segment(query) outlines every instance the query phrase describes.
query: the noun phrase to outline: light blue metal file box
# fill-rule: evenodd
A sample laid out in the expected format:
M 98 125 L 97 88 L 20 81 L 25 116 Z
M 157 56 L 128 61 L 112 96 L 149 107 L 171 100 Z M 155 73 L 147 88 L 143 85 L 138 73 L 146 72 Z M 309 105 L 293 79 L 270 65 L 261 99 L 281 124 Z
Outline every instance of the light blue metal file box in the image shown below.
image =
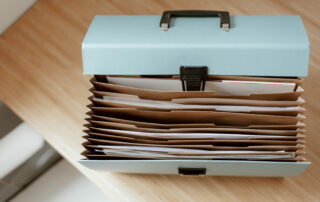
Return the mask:
M 290 77 L 306 77 L 308 72 L 309 52 L 309 41 L 302 21 L 299 16 L 230 16 L 230 27 L 219 18 L 204 17 L 204 18 L 183 17 L 171 19 L 171 25 L 163 24 L 159 25 L 162 16 L 113 16 L 101 15 L 95 17 L 83 41 L 82 47 L 83 67 L 84 74 L 97 75 L 162 75 L 179 74 L 179 66 L 208 66 L 208 75 L 232 75 Z M 191 168 L 200 169 L 199 174 L 227 176 L 267 176 L 272 177 L 295 176 L 303 172 L 308 166 L 310 162 L 288 162 L 216 160 L 80 160 L 80 163 L 92 169 L 107 170 L 116 172 L 137 173 L 172 174 L 178 174 L 180 168 Z M 205 173 L 201 173 L 201 169 L 206 169 Z

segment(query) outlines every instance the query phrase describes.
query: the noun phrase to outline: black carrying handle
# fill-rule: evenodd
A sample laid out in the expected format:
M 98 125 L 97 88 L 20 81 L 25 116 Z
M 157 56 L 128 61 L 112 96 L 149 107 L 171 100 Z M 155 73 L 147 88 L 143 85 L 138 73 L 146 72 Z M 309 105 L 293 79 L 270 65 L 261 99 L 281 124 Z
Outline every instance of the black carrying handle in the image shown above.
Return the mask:
M 161 27 L 163 31 L 167 31 L 170 26 L 170 23 L 171 17 L 220 17 L 220 26 L 223 30 L 224 31 L 229 31 L 230 27 L 230 17 L 229 12 L 225 11 L 219 11 L 199 10 L 175 10 L 173 11 L 164 11 L 160 22 L 160 27 Z

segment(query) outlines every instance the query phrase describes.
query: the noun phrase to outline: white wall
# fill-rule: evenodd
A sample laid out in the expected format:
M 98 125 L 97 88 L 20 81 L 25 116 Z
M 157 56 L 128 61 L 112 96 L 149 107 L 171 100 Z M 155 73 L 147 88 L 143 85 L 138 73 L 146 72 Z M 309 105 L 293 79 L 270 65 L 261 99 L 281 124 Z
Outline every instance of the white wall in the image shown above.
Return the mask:
M 37 1 L 35 0 L 0 0 L 0 35 L 13 23 L 26 11 Z

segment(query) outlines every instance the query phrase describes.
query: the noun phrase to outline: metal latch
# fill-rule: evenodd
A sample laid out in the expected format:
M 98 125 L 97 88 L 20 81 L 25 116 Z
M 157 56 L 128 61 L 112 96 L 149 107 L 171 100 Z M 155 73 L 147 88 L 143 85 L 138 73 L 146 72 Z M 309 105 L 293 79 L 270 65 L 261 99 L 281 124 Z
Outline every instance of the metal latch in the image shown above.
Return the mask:
M 206 66 L 195 67 L 195 66 L 190 67 L 188 66 L 181 66 L 180 69 L 180 79 L 182 82 L 182 87 L 183 91 L 204 91 L 205 87 L 205 83 L 208 77 L 208 67 Z
M 186 176 L 205 176 L 206 174 L 206 168 L 178 168 L 178 171 L 179 175 Z

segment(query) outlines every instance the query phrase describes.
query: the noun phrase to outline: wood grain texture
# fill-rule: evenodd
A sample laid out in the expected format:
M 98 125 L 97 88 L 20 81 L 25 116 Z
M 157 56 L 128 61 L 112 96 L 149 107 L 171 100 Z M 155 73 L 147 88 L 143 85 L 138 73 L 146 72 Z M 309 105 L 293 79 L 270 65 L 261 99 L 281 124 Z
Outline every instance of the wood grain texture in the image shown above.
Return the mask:
M 120 1 L 112 0 L 107 1 L 99 0 L 40 0 L 19 20 L 0 37 L 0 98 L 30 125 L 70 162 L 93 182 L 99 186 L 108 196 L 116 201 L 236 201 L 315 201 L 320 200 L 320 122 L 320 37 L 320 2 L 316 0 L 294 0 L 290 1 L 270 0 L 259 0 L 254 1 L 244 0 L 143 0 Z M 278 179 L 272 178 L 218 177 L 184 177 L 176 176 L 117 174 L 87 170 L 76 162 L 81 158 L 82 131 L 89 94 L 89 77 L 82 74 L 81 44 L 90 23 L 94 16 L 98 14 L 160 14 L 164 10 L 170 9 L 198 9 L 229 10 L 232 15 L 279 15 L 296 14 L 301 15 L 306 27 L 311 44 L 311 50 L 309 75 L 304 84 L 305 92 L 304 97 L 307 102 L 307 159 L 313 162 L 306 172 L 298 177 Z

